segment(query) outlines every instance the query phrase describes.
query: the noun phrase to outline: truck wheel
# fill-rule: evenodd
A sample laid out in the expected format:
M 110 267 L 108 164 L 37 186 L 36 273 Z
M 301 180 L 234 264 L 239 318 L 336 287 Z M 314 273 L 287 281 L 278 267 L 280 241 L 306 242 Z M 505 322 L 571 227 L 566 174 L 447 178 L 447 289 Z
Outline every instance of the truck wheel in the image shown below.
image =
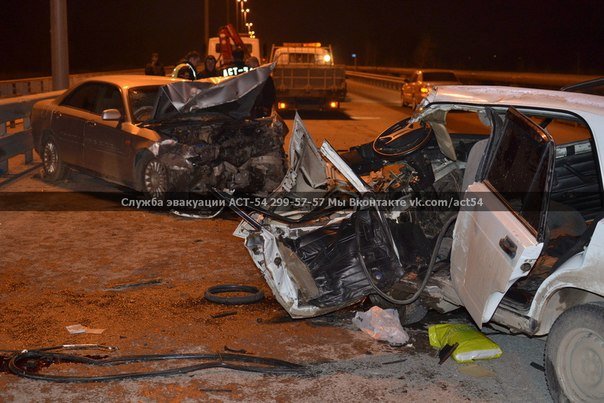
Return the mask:
M 545 371 L 547 383 L 552 397 L 556 402 L 577 401 L 599 402 L 604 401 L 604 303 L 593 303 L 573 307 L 564 312 L 555 322 L 548 336 L 545 351 Z
M 66 177 L 67 168 L 63 162 L 56 142 L 52 136 L 48 136 L 43 140 L 41 149 L 42 153 L 43 175 L 44 179 L 53 182 L 58 181 Z

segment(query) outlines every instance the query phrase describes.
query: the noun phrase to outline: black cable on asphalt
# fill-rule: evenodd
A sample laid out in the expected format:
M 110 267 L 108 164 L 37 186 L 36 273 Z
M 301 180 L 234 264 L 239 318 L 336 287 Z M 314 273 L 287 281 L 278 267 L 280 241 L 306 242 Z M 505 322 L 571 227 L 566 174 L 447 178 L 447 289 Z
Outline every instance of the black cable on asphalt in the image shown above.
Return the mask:
M 303 374 L 306 368 L 298 364 L 276 359 L 235 354 L 160 354 L 127 356 L 101 359 L 39 350 L 29 351 L 25 350 L 12 356 L 8 363 L 8 368 L 11 373 L 21 377 L 32 379 L 64 383 L 78 383 L 112 381 L 184 374 L 211 368 L 221 368 L 266 374 Z M 189 360 L 206 361 L 198 364 L 153 371 L 137 372 L 130 372 L 106 375 L 90 376 L 41 374 L 30 370 L 32 362 L 85 364 L 90 366 L 107 367 L 116 367 L 120 365 L 136 363 L 168 361 L 171 360 Z

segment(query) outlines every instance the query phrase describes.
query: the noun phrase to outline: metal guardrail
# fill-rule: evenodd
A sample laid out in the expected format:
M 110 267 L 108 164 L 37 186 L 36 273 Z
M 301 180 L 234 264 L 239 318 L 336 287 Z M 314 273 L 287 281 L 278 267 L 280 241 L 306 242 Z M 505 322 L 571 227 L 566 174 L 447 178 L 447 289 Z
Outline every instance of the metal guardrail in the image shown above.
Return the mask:
M 572 84 L 590 80 L 600 77 L 595 75 L 560 74 L 540 73 L 513 72 L 489 71 L 450 70 L 455 73 L 463 84 L 499 85 L 514 86 L 520 86 L 549 89 L 557 89 Z M 413 68 L 384 67 L 370 66 L 346 66 L 347 74 L 369 74 L 387 76 L 394 78 L 404 78 L 418 69 Z M 361 79 L 358 75 L 356 78 Z
M 3 98 L 34 94 L 52 91 L 52 77 L 50 76 L 9 80 L 0 80 L 0 98 Z M 144 74 L 144 69 L 128 69 L 130 70 L 125 70 L 105 72 L 100 72 L 77 74 L 71 74 L 69 77 L 69 85 L 71 86 L 88 78 L 101 75 L 126 74 Z
M 400 91 L 401 86 L 404 82 L 404 79 L 399 77 L 381 75 L 377 74 L 365 73 L 354 71 L 346 70 L 346 77 L 374 86 L 395 90 Z
M 61 91 L 47 92 L 39 94 L 4 99 L 0 99 L 0 174 L 5 174 L 9 172 L 9 159 L 19 155 L 24 155 L 25 163 L 30 164 L 33 160 L 33 142 L 30 117 L 33 105 L 37 102 L 41 100 L 57 97 L 65 91 Z

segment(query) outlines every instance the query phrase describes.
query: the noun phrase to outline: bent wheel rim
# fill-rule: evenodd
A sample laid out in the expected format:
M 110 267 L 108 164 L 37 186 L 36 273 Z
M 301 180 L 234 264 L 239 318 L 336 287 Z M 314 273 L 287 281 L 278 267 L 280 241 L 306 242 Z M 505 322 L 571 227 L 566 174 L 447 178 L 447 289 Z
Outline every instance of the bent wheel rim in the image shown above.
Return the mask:
M 52 142 L 47 142 L 44 147 L 43 158 L 44 169 L 46 173 L 51 175 L 57 171 L 58 167 L 58 155 L 55 144 Z
M 144 171 L 144 182 L 145 190 L 148 194 L 154 198 L 160 198 L 164 195 L 167 190 L 167 172 L 164 166 L 158 161 L 154 160 L 147 164 Z
M 586 328 L 578 328 L 571 331 L 564 337 L 560 344 L 560 353 L 558 357 L 558 375 L 563 391 L 571 401 L 604 401 L 604 340 L 601 336 Z

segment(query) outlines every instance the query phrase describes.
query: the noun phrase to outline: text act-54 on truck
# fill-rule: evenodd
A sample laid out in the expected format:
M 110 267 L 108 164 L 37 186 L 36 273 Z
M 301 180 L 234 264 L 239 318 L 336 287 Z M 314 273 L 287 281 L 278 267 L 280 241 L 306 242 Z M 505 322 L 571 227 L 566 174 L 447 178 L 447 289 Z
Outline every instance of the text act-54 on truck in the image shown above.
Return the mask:
M 337 109 L 346 96 L 346 89 L 345 68 L 334 64 L 333 54 L 331 46 L 323 46 L 319 43 L 284 43 L 282 47 L 273 45 L 271 53 L 271 62 L 276 62 L 276 67 L 273 73 L 273 79 L 276 86 L 278 109 L 301 109 L 320 110 Z

